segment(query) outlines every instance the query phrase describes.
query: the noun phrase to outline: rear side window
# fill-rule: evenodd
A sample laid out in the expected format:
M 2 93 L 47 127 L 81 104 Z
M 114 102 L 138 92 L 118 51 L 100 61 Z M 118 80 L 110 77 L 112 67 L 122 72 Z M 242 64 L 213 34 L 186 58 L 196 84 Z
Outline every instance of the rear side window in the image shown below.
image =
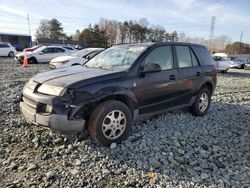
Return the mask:
M 189 48 L 188 46 L 176 46 L 175 49 L 176 47 L 176 51 L 178 59 L 179 64 L 179 68 L 192 67 L 192 61 Z
M 198 46 L 194 46 L 192 47 L 194 51 L 198 58 L 199 62 L 203 65 L 213 65 L 213 60 L 209 52 L 206 47 Z
M 53 48 L 47 48 L 42 51 L 44 54 L 50 53 L 53 53 Z
M 7 48 L 10 47 L 6 44 L 0 44 L 0 47 L 3 48 Z
M 54 53 L 60 53 L 65 52 L 65 50 L 61 48 L 54 48 Z
M 173 62 L 172 51 L 171 46 L 162 46 L 160 47 L 159 47 L 150 52 L 148 56 L 147 56 L 145 60 L 145 64 L 152 63 L 158 64 L 160 65 L 162 70 L 166 70 L 174 68 L 173 67 Z

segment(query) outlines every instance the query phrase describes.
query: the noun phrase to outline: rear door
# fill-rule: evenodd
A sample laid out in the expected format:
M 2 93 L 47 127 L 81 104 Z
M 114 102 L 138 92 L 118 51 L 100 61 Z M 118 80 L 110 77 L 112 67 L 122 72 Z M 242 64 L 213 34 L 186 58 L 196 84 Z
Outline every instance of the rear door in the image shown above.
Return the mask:
M 46 62 L 50 61 L 51 57 L 53 54 L 53 47 L 49 47 L 45 48 L 43 51 L 42 49 L 42 53 L 39 53 L 36 57 L 39 63 L 40 62 Z
M 187 45 L 188 46 L 182 45 L 175 45 L 175 51 L 177 59 L 178 65 L 178 75 L 179 81 L 181 85 L 180 97 L 180 101 L 178 101 L 182 104 L 188 104 L 191 100 L 193 96 L 197 93 L 200 81 L 204 75 L 201 67 L 195 54 L 191 48 Z
M 65 49 L 59 47 L 55 47 L 54 49 L 53 47 L 53 54 L 51 56 L 49 61 L 50 61 L 55 58 L 61 56 L 65 55 L 66 53 L 65 54 Z
M 142 66 L 148 63 L 155 63 L 161 65 L 161 72 L 147 73 L 142 77 L 138 79 L 136 88 L 140 91 L 137 97 L 139 104 L 139 113 L 141 114 L 150 113 L 162 110 L 174 106 L 178 100 L 179 85 L 177 79 L 177 70 L 175 69 L 172 48 L 170 45 L 166 45 L 155 48 L 151 51 L 142 62 Z

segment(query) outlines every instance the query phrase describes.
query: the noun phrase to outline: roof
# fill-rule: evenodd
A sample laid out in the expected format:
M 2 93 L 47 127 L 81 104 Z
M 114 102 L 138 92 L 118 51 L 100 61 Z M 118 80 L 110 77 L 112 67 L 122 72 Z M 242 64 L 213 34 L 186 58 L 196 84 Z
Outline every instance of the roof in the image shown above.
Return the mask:
M 179 45 L 185 45 L 194 46 L 201 47 L 205 47 L 204 45 L 192 43 L 180 42 L 151 42 L 147 43 L 132 43 L 116 44 L 115 46 L 120 45 L 124 45 L 137 46 L 137 45 L 144 46 L 153 46 L 157 45 L 155 46 L 167 44 L 172 45 L 170 44 Z
M 11 33 L 0 32 L 0 35 L 7 35 L 18 36 L 22 36 L 31 37 L 31 35 L 25 34 Z

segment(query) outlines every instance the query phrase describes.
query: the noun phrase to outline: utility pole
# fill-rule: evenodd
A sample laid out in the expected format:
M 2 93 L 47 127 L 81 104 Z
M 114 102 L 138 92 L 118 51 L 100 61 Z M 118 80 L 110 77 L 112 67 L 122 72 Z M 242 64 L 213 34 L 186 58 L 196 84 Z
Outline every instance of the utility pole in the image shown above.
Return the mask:
M 240 39 L 240 43 L 239 54 L 241 53 L 242 43 L 243 35 L 243 31 L 241 31 Z
M 213 48 L 213 47 L 212 43 L 213 45 L 212 41 L 214 36 L 214 30 L 216 17 L 214 16 L 213 15 L 211 19 L 210 34 L 210 50 L 214 49 Z
M 31 35 L 30 22 L 29 14 L 27 14 L 28 27 L 29 31 L 29 35 Z

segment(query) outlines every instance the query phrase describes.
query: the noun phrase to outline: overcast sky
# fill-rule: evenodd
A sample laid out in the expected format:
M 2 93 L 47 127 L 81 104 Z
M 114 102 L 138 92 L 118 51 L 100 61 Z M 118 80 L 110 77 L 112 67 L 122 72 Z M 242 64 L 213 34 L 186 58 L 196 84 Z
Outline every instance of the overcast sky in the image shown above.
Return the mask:
M 250 42 L 250 1 L 246 0 L 195 0 L 107 0 L 62 0 L 58 1 L 54 0 L 27 0 L 23 1 L 17 0 L 0 0 L 0 32 L 4 32 L 28 34 L 27 14 L 30 14 L 31 34 L 34 35 L 39 23 L 40 19 L 48 19 L 57 18 L 63 24 L 64 30 L 67 34 L 73 34 L 77 28 L 81 30 L 91 24 L 98 23 L 99 18 L 115 19 L 120 21 L 129 20 L 137 20 L 141 18 L 147 18 L 151 24 L 164 26 L 166 30 L 171 32 L 176 29 L 179 32 L 185 32 L 188 36 L 195 37 L 201 37 L 208 38 L 211 20 L 211 16 L 216 16 L 214 36 L 226 35 L 231 37 L 233 41 L 239 41 L 241 32 L 243 29 L 243 42 Z

